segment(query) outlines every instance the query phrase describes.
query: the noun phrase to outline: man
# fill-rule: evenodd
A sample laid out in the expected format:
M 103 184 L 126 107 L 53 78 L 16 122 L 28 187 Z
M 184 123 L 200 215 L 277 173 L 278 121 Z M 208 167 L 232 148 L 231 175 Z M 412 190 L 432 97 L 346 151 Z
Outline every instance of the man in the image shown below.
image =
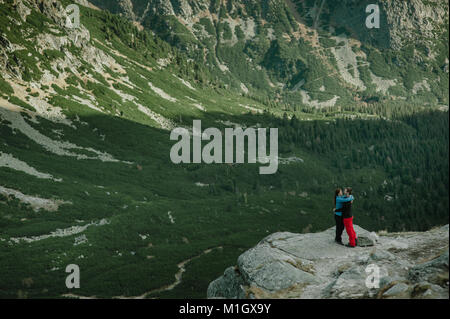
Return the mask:
M 357 245 L 357 238 L 355 230 L 354 232 L 353 222 L 352 209 L 352 205 L 354 198 L 352 194 L 352 188 L 348 187 L 349 188 L 345 188 L 343 197 L 347 199 L 346 201 L 342 202 L 342 207 L 336 210 L 336 212 L 342 212 L 343 223 L 347 233 L 349 237 L 349 243 L 345 246 L 353 248 Z
M 343 204 L 351 201 L 354 199 L 353 196 L 343 196 L 342 190 L 340 188 L 335 191 L 335 207 L 334 212 L 335 210 L 336 232 L 335 241 L 339 244 L 343 245 L 342 240 L 342 233 L 345 227 L 344 223 L 343 222 L 343 212 L 341 211 L 343 207 Z

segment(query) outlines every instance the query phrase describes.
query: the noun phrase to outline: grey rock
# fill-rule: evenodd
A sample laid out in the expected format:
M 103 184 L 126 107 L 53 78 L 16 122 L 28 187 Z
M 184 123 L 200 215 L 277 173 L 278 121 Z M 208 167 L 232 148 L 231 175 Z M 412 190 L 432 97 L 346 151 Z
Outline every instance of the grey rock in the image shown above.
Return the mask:
M 424 292 L 420 297 L 422 298 L 420 299 L 448 299 L 449 297 L 448 289 L 445 289 L 437 285 L 431 285 L 431 287 Z
M 383 276 L 380 280 L 379 284 L 380 288 L 388 287 L 389 286 L 393 286 L 394 284 L 394 283 L 403 281 L 404 279 L 404 278 L 397 276 L 393 277 L 389 276 Z
M 424 232 L 397 233 L 393 235 L 387 233 L 373 234 L 356 225 L 354 225 L 357 234 L 371 239 L 376 246 L 348 248 L 334 243 L 334 227 L 321 232 L 300 234 L 285 232 L 271 234 L 262 240 L 254 247 L 239 256 L 236 269 L 228 268 L 222 276 L 210 284 L 207 292 L 208 298 L 326 298 L 442 298 L 448 295 L 448 251 L 436 258 L 432 257 L 433 251 L 426 248 L 439 242 L 441 246 L 448 245 L 448 228 L 443 227 Z M 380 279 L 378 287 L 367 284 L 368 275 L 374 275 L 373 266 L 377 269 Z M 417 265 L 417 253 L 423 258 L 431 258 L 428 262 Z M 343 241 L 347 243 L 348 239 L 344 234 Z
M 317 281 L 313 274 L 304 270 L 309 270 L 306 265 L 304 269 L 301 269 L 303 265 L 302 260 L 294 256 L 288 254 L 280 250 L 273 248 L 267 244 L 261 244 L 241 255 L 238 259 L 238 266 L 247 282 L 253 282 L 257 286 L 272 291 L 288 288 L 296 284 L 303 284 L 316 283 Z
M 387 297 L 404 298 L 408 298 L 409 296 L 410 287 L 407 284 L 403 283 L 398 283 L 393 286 L 385 292 L 383 293 L 383 297 Z
M 246 294 L 243 288 L 244 282 L 238 270 L 234 267 L 230 267 L 225 270 L 224 275 L 209 284 L 207 291 L 207 298 L 224 298 L 229 299 L 236 298 L 240 299 L 245 298 Z
M 449 292 L 448 287 L 446 288 L 441 287 L 437 285 L 426 282 L 420 282 L 414 286 L 412 293 L 411 293 L 413 298 L 426 299 L 448 299 L 449 297 Z
M 26 21 L 26 17 L 31 13 L 31 9 L 24 5 L 22 1 L 17 1 L 16 5 L 16 9 L 22 21 Z
M 359 247 L 367 247 L 374 246 L 375 244 L 374 240 L 371 239 L 371 238 L 363 236 L 358 236 L 358 240 L 357 238 L 358 243 L 357 243 Z
M 74 0 L 74 2 L 83 6 L 87 7 L 91 6 L 89 4 L 89 1 L 87 0 Z
M 408 279 L 414 282 L 425 281 L 437 284 L 442 284 L 442 281 L 448 281 L 449 261 L 449 252 L 447 248 L 447 251 L 442 254 L 438 257 L 429 261 L 415 266 L 410 269 L 408 275 Z
M 349 269 L 343 272 L 335 282 L 327 288 L 328 298 L 360 298 L 365 296 L 368 292 L 365 284 L 366 276 L 364 269 L 364 267 L 354 266 Z
M 384 250 L 376 249 L 370 254 L 370 258 L 375 261 L 384 261 L 389 260 L 389 261 L 393 260 L 397 259 L 396 258 L 393 254 L 388 251 Z

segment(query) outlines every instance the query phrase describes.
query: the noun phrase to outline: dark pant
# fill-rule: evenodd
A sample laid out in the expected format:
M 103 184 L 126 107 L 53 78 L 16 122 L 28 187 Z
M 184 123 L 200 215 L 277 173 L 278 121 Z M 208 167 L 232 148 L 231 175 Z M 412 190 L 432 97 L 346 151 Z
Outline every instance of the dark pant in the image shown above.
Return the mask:
M 336 233 L 335 240 L 339 242 L 342 242 L 342 234 L 345 227 L 343 221 L 343 217 L 335 214 L 336 228 Z

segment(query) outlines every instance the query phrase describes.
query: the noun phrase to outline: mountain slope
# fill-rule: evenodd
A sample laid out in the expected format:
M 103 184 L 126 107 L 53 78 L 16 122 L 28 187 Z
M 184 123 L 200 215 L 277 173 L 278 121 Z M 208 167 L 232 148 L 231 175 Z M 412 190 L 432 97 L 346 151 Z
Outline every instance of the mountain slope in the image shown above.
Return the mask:
M 443 0 L 429 1 L 416 0 L 407 3 L 396 1 L 383 1 L 380 6 L 380 29 L 367 29 L 365 21 L 368 14 L 364 11 L 371 1 L 286 1 L 282 0 L 248 1 L 192 1 L 182 0 L 164 1 L 154 0 L 148 1 L 118 0 L 112 1 L 94 0 L 95 5 L 124 15 L 150 29 L 171 44 L 183 49 L 192 58 L 207 65 L 215 75 L 229 86 L 243 93 L 262 97 L 278 97 L 280 101 L 302 108 L 359 105 L 379 100 L 400 103 L 404 98 L 409 103 L 416 102 L 431 105 L 448 105 L 447 93 L 448 87 L 448 2 Z

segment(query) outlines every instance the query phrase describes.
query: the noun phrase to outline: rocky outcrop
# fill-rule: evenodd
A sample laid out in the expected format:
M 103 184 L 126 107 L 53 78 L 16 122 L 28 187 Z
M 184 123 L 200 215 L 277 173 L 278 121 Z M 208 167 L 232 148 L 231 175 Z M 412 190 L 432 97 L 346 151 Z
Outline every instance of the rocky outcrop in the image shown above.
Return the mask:
M 445 32 L 445 25 L 448 25 L 448 1 L 444 0 L 423 1 L 421 0 L 401 1 L 391 0 L 382 2 L 382 6 L 386 13 L 387 22 L 389 30 L 391 43 L 391 48 L 398 49 L 406 44 L 415 43 L 418 38 L 422 39 L 426 42 L 432 41 L 438 36 L 440 32 Z
M 210 283 L 207 292 L 207 298 L 300 298 L 304 299 L 317 298 L 448 298 L 448 276 L 449 272 L 448 261 L 449 227 L 448 225 L 425 232 L 391 233 L 371 233 L 356 225 L 355 229 L 364 247 L 347 248 L 334 242 L 334 227 L 322 232 L 303 234 L 297 234 L 285 232 L 273 234 L 265 238 L 253 248 L 238 257 L 237 266 L 226 269 L 223 276 Z
M 404 1 L 388 0 L 378 2 L 380 11 L 380 29 L 367 29 L 364 22 L 368 14 L 366 10 L 367 6 L 376 2 L 368 0 L 345 0 L 330 2 L 316 0 L 311 7 L 311 2 L 296 3 L 298 10 L 302 18 L 306 20 L 312 13 L 313 21 L 309 23 L 316 28 L 328 29 L 327 17 L 330 17 L 331 24 L 335 27 L 347 29 L 362 42 L 367 42 L 378 47 L 398 50 L 409 44 L 426 44 L 432 56 L 433 41 L 439 38 L 440 34 L 445 32 L 448 24 L 448 0 L 435 0 L 431 1 L 417 0 Z M 315 13 L 320 6 L 321 8 L 319 18 Z

